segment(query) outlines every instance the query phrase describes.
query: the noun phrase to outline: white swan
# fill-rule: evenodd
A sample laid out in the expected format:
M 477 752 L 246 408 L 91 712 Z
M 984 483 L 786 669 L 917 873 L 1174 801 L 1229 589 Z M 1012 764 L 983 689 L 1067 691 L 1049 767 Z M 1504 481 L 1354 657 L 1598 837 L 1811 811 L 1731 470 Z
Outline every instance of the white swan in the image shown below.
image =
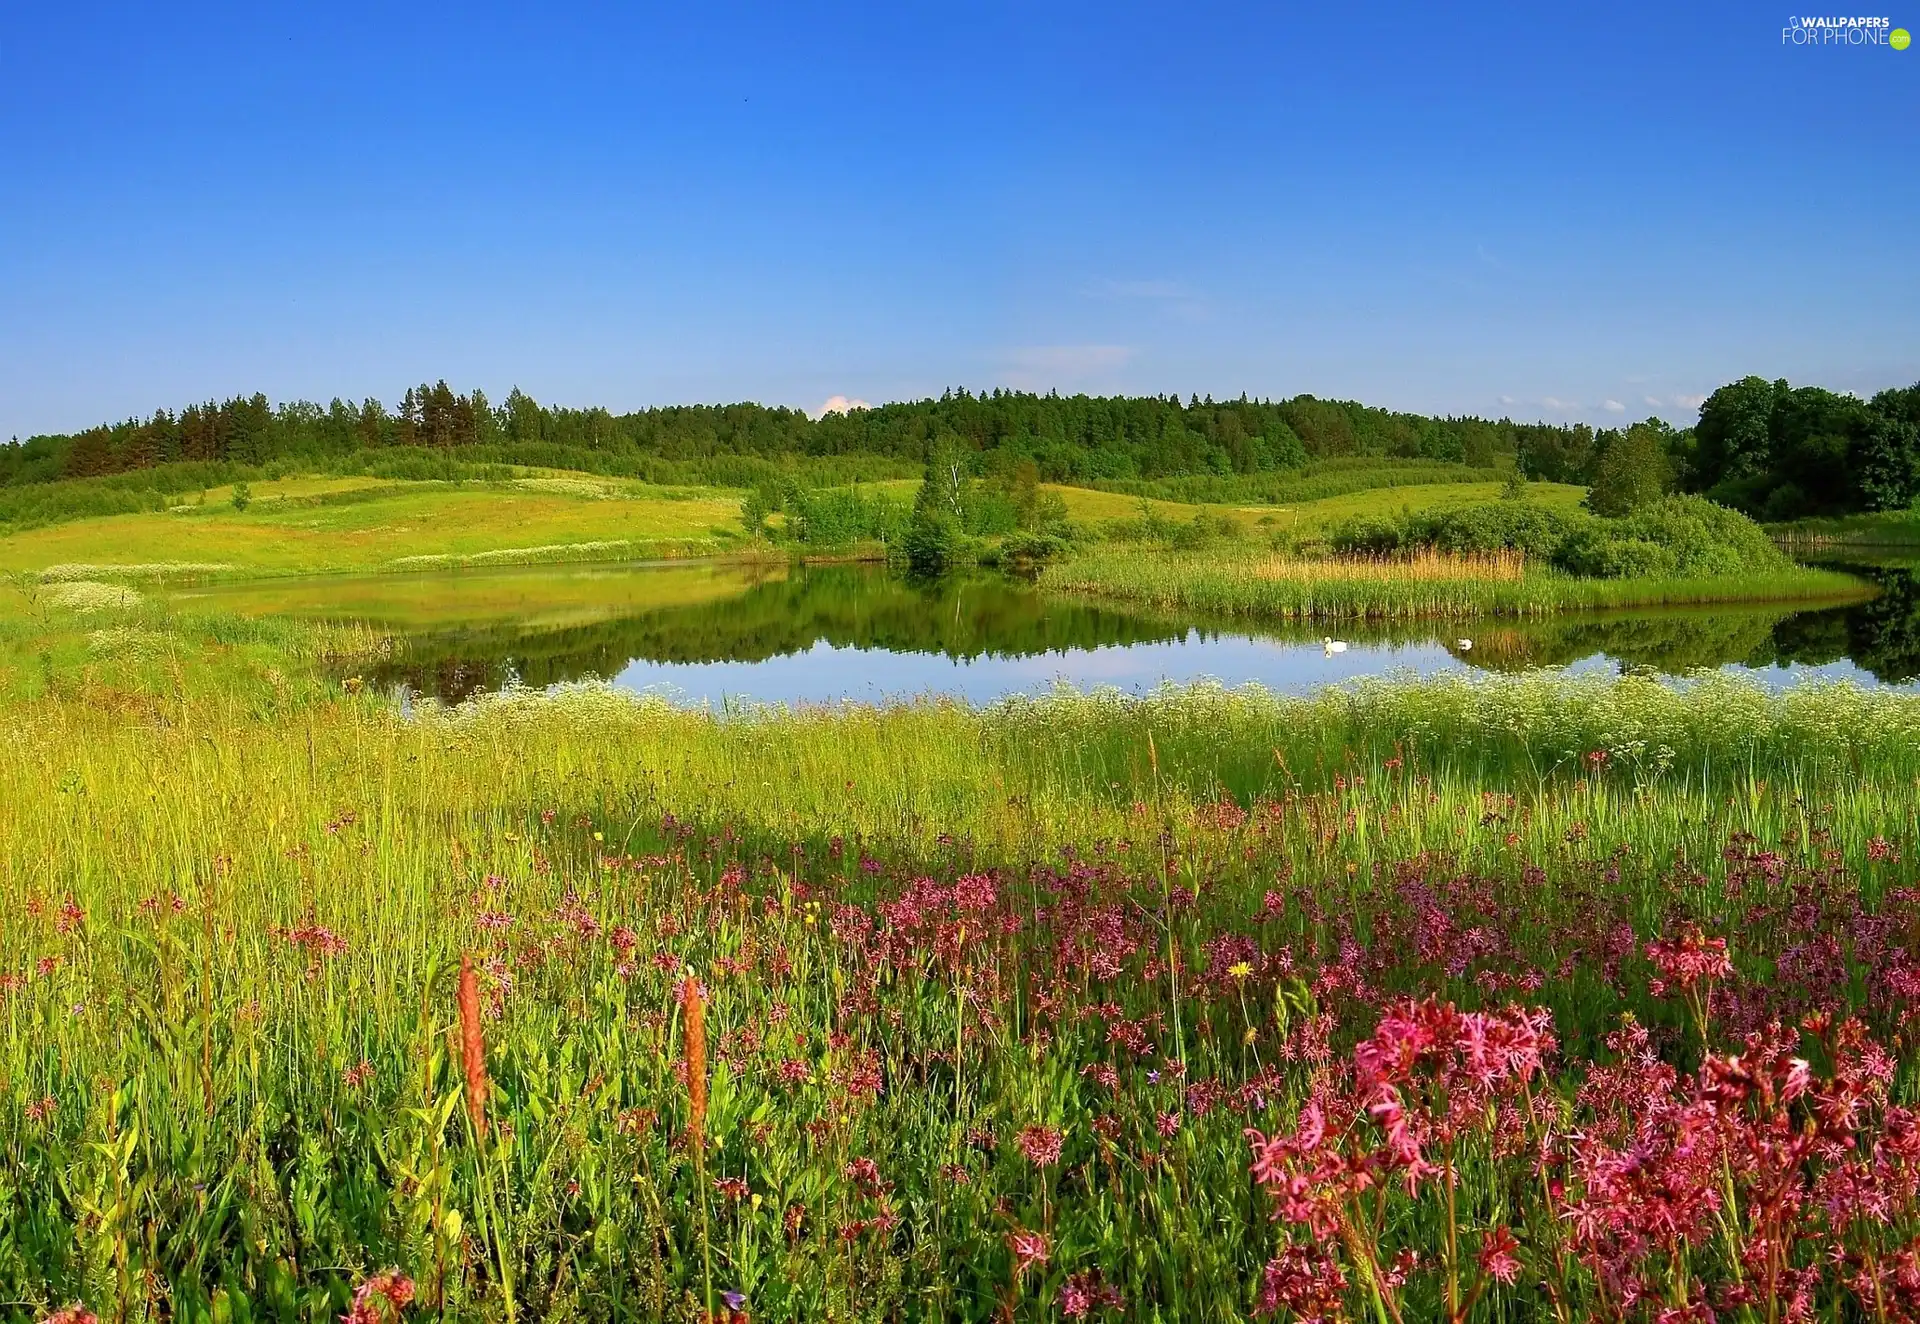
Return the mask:
M 1348 649 L 1348 644 L 1344 641 L 1335 640 L 1330 637 L 1324 637 L 1324 653 L 1329 656 L 1344 652 Z
M 1460 651 L 1468 651 L 1472 649 L 1473 643 L 1471 639 L 1462 638 L 1456 641 L 1457 647 Z

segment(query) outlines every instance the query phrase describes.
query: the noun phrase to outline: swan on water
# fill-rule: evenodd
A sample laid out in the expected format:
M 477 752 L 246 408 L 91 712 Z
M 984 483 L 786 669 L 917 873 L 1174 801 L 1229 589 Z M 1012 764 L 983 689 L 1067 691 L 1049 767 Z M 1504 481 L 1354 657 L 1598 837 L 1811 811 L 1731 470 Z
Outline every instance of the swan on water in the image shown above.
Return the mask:
M 1328 655 L 1345 652 L 1349 645 L 1344 641 L 1339 641 L 1326 636 L 1323 641 L 1324 645 L 1324 652 Z

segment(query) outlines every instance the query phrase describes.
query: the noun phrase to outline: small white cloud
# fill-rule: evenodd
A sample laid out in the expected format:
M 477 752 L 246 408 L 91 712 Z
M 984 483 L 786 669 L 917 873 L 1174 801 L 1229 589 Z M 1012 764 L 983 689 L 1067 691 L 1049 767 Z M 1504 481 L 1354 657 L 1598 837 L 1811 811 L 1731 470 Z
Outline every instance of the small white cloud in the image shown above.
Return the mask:
M 830 413 L 846 414 L 856 410 L 872 409 L 872 405 L 863 399 L 837 394 L 828 399 L 811 413 L 816 420 Z
M 1499 402 L 1504 406 L 1513 406 L 1518 402 L 1514 396 L 1502 394 L 1498 398 Z
M 1577 411 L 1582 407 L 1576 402 L 1564 401 L 1552 396 L 1542 397 L 1541 404 L 1544 409 L 1555 411 Z
M 1674 405 L 1690 409 L 1699 409 L 1704 403 L 1707 396 L 1698 394 L 1678 394 L 1672 397 Z
M 1621 402 L 1607 398 L 1603 403 L 1601 407 L 1604 411 L 1611 413 L 1623 413 L 1626 407 Z
M 1651 407 L 1657 408 L 1662 407 L 1662 401 L 1655 397 L 1648 395 L 1643 397 L 1644 403 Z

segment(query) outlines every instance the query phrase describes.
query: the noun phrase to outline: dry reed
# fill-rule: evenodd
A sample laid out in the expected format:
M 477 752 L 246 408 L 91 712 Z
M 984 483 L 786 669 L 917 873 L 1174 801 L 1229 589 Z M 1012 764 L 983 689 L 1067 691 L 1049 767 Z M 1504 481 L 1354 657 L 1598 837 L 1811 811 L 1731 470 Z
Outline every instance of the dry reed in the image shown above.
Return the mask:
M 1488 553 L 1456 553 L 1427 548 L 1410 554 L 1383 556 L 1344 556 L 1312 559 L 1275 555 L 1253 566 L 1256 578 L 1303 582 L 1410 582 L 1519 581 L 1525 574 L 1525 553 L 1511 548 Z
M 688 1142 L 696 1156 L 704 1152 L 707 1105 L 707 1063 L 703 992 L 698 978 L 689 972 L 683 982 L 686 1048 L 687 1087 L 689 1102 Z
M 465 1079 L 467 1108 L 476 1136 L 484 1141 L 487 1133 L 486 1105 L 488 1081 L 477 981 L 470 955 L 462 954 L 457 997 L 461 1026 L 461 1053 Z

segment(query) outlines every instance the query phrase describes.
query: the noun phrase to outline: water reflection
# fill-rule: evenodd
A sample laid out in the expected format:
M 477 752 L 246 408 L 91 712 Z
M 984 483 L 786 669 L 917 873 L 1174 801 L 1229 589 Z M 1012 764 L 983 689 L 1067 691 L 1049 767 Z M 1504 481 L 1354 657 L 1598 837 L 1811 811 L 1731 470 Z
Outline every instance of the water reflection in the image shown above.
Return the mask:
M 1549 668 L 1680 673 L 1711 667 L 1739 668 L 1772 683 L 1821 675 L 1903 686 L 1920 677 L 1920 586 L 1913 566 L 1845 567 L 1878 585 L 1872 600 L 1824 607 L 1760 606 L 1641 610 L 1467 622 L 1347 624 L 1337 631 L 1350 647 L 1330 658 L 1319 645 L 1327 626 L 1268 626 L 1144 613 L 1085 600 L 1044 596 L 1022 581 L 986 574 L 917 582 L 872 566 L 746 566 L 705 564 L 658 567 L 570 567 L 212 588 L 193 595 L 222 609 L 361 620 L 394 631 L 404 646 L 368 679 L 453 701 L 513 683 L 542 687 L 588 677 L 612 678 L 634 688 L 668 688 L 689 701 L 722 702 L 732 697 L 799 703 L 941 691 L 980 701 L 1057 682 L 1141 689 L 1203 678 L 1297 690 L 1365 675 Z

